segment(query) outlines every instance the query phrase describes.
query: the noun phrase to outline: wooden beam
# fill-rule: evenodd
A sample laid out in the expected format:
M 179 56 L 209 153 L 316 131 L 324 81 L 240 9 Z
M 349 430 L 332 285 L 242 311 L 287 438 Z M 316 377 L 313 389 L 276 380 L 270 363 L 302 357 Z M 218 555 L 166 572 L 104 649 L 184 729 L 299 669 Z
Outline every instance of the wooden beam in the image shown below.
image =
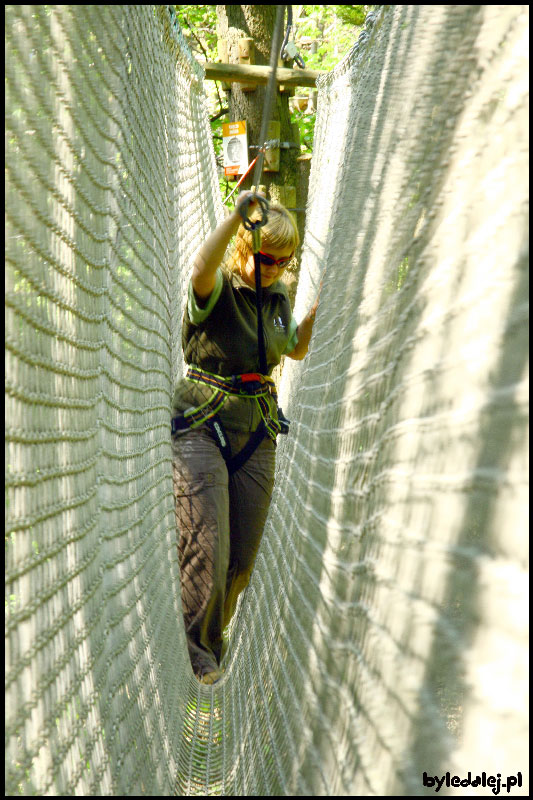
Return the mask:
M 270 74 L 270 67 L 266 66 L 213 63 L 209 62 L 204 64 L 206 80 L 220 80 L 228 83 L 235 82 L 262 85 L 266 85 Z M 279 67 L 276 72 L 276 83 L 295 87 L 299 86 L 316 87 L 316 79 L 321 75 L 329 74 L 325 71 L 319 71 L 283 68 Z

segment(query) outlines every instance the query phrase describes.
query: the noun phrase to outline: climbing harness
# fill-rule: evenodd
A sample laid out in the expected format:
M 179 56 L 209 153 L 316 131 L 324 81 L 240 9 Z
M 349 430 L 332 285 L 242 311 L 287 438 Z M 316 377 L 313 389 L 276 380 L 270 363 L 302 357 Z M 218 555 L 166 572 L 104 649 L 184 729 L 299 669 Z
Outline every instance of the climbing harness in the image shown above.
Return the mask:
M 239 210 L 244 228 L 252 233 L 255 280 L 255 299 L 257 314 L 257 325 L 259 373 L 250 373 L 224 378 L 194 367 L 189 369 L 186 376 L 188 380 L 210 386 L 214 390 L 209 399 L 199 407 L 189 409 L 171 420 L 171 430 L 173 434 L 207 424 L 211 431 L 226 463 L 229 475 L 237 471 L 252 454 L 267 435 L 275 441 L 277 434 L 288 434 L 289 424 L 281 408 L 277 408 L 278 420 L 271 419 L 267 396 L 272 394 L 277 406 L 277 396 L 274 382 L 267 374 L 268 369 L 262 315 L 262 293 L 260 263 L 261 235 L 260 230 L 268 221 L 269 203 L 263 196 L 253 193 L 240 204 Z M 242 450 L 233 457 L 228 437 L 218 413 L 231 394 L 256 398 L 262 419 Z M 254 186 L 258 186 L 262 171 L 266 145 L 265 141 L 275 85 L 277 61 L 281 38 L 281 30 L 284 14 L 284 6 L 278 6 L 271 50 L 271 69 L 264 102 L 260 141 L 265 142 L 255 159 Z M 261 213 L 260 219 L 252 221 L 247 214 L 251 202 L 258 203 Z
M 225 378 L 195 367 L 190 367 L 185 378 L 193 383 L 205 385 L 214 390 L 205 403 L 197 407 L 192 407 L 171 420 L 171 431 L 173 435 L 177 433 L 196 428 L 205 423 L 212 433 L 226 463 L 229 475 L 237 471 L 255 451 L 265 436 L 270 436 L 274 441 L 278 434 L 287 434 L 289 423 L 278 407 L 278 420 L 272 419 L 267 398 L 271 394 L 277 405 L 277 395 L 274 381 L 270 377 L 257 373 L 246 373 Z M 230 395 L 244 396 L 255 399 L 262 417 L 261 421 L 242 450 L 233 456 L 228 437 L 218 413 Z
M 280 431 L 280 424 L 275 420 L 270 419 L 269 405 L 266 399 L 270 394 L 277 403 L 277 396 L 274 382 L 270 377 L 256 373 L 240 374 L 225 378 L 195 367 L 190 367 L 186 375 L 186 379 L 194 383 L 208 386 L 214 391 L 202 406 L 189 408 L 180 415 L 172 420 L 172 433 L 197 427 L 217 414 L 221 409 L 230 395 L 254 398 L 257 403 L 267 430 L 273 439 Z

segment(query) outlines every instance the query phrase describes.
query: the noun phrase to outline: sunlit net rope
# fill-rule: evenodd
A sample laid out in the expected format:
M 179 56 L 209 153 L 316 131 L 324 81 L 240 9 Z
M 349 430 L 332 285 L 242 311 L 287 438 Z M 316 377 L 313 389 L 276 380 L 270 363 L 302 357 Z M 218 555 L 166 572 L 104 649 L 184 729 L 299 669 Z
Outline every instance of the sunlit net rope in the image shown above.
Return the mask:
M 190 673 L 182 628 L 170 464 L 169 412 L 173 383 L 182 365 L 179 334 L 183 293 L 193 255 L 220 215 L 216 172 L 202 85 L 202 70 L 188 54 L 164 7 L 132 6 L 12 6 L 7 8 L 7 198 L 6 202 L 7 286 L 6 298 L 7 440 L 7 747 L 8 789 L 11 793 L 118 794 L 174 793 L 176 787 L 181 733 Z
M 173 383 L 182 370 L 179 335 L 184 292 L 194 252 L 222 214 L 199 69 L 163 6 L 10 6 L 6 13 L 6 252 L 6 613 L 6 794 L 423 795 L 422 773 L 483 771 L 513 775 L 526 768 L 527 328 L 527 8 L 523 6 L 396 6 L 378 11 L 355 49 L 321 85 L 297 318 L 309 307 L 325 267 L 323 290 L 308 360 L 285 363 L 280 398 L 292 422 L 291 436 L 279 444 L 277 486 L 257 566 L 232 628 L 225 678 L 215 688 L 201 687 L 191 673 L 182 630 L 169 444 L 169 412 Z

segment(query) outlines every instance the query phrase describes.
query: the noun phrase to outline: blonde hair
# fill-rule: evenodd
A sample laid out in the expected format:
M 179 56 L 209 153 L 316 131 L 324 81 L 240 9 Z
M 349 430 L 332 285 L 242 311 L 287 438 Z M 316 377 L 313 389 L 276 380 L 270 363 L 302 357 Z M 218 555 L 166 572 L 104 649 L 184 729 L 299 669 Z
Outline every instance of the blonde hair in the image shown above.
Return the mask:
M 294 250 L 298 247 L 300 240 L 296 221 L 292 213 L 279 203 L 271 203 L 268 212 L 268 222 L 261 229 L 261 249 L 269 250 L 268 248 L 280 249 L 286 247 L 290 247 Z M 239 273 L 253 251 L 252 238 L 252 232 L 245 229 L 241 222 L 236 235 L 234 245 L 226 263 L 228 269 Z M 261 213 L 258 209 L 253 211 L 250 218 L 252 222 L 261 218 Z

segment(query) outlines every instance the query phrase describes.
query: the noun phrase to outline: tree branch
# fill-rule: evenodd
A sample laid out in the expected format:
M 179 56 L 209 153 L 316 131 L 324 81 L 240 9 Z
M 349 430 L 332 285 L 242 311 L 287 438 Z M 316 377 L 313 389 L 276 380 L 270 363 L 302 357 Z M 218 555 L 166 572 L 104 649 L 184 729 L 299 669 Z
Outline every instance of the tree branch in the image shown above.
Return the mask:
M 208 53 L 200 39 L 196 35 L 190 23 L 188 18 L 184 14 L 184 18 L 187 24 L 192 35 L 199 45 L 201 50 L 207 61 L 210 59 Z
M 209 118 L 210 123 L 215 121 L 226 114 L 229 113 L 229 108 L 225 107 L 227 108 L 221 108 L 220 112 L 218 113 L 214 116 Z

